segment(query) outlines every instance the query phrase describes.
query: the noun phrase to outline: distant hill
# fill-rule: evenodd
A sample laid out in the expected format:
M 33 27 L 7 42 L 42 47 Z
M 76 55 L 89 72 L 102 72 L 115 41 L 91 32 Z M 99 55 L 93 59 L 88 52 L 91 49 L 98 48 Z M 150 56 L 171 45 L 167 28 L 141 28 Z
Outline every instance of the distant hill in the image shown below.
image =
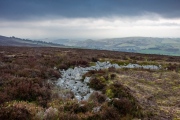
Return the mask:
M 82 41 L 65 39 L 61 39 L 53 40 L 52 42 L 38 41 L 26 39 L 23 39 L 15 37 L 10 37 L 0 36 L 0 46 L 13 46 L 36 47 L 66 47 L 68 46 L 82 48 L 94 49 L 107 50 L 117 51 L 132 52 L 139 53 L 152 54 L 169 55 L 176 56 L 180 56 L 180 38 L 161 38 L 143 37 L 134 37 L 116 38 L 108 39 L 94 40 L 90 39 Z
M 41 41 L 37 41 L 25 39 L 18 38 L 14 37 L 10 37 L 0 36 L 0 46 L 17 46 L 21 47 L 19 46 L 34 47 L 64 47 L 64 45 L 55 43 Z
M 132 52 L 141 53 L 152 54 L 171 55 L 176 56 L 180 56 L 180 38 L 161 38 L 143 37 L 127 37 L 123 38 L 114 38 L 110 39 L 94 40 L 76 41 L 63 41 L 63 43 L 62 43 L 59 41 L 58 43 L 64 44 L 64 45 L 80 47 L 84 48 L 97 49 L 108 50 L 119 51 Z

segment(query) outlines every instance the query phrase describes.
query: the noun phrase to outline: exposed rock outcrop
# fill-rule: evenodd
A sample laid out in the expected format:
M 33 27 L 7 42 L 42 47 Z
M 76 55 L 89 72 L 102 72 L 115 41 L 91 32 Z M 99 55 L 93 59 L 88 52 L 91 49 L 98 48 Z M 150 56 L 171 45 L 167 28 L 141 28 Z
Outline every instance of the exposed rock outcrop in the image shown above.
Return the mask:
M 69 69 L 60 71 L 62 75 L 62 77 L 58 79 L 57 85 L 63 89 L 67 89 L 71 90 L 74 94 L 76 99 L 81 100 L 87 100 L 91 94 L 94 90 L 88 87 L 90 86 L 86 85 L 90 82 L 90 77 L 86 77 L 83 81 L 82 78 L 82 76 L 89 71 L 94 70 L 106 69 L 112 67 L 113 67 L 117 69 L 122 68 L 138 68 L 147 69 L 156 70 L 160 69 L 160 66 L 150 65 L 146 65 L 130 64 L 122 66 L 120 66 L 117 64 L 112 64 L 108 61 L 104 62 L 100 62 L 98 61 L 95 66 L 87 67 L 86 68 L 80 67 L 75 67 L 74 69 L 70 68 Z

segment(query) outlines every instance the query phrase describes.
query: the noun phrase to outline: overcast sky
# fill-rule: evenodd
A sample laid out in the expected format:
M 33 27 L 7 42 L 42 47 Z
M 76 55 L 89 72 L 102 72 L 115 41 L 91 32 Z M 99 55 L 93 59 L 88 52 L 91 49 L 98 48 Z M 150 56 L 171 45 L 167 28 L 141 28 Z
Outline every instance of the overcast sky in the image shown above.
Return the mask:
M 156 37 L 180 37 L 180 0 L 0 0 L 0 35 L 9 36 L 14 36 L 24 38 L 38 39 L 45 38 L 57 38 L 80 39 L 98 39 L 107 38 L 128 37 L 133 36 Z

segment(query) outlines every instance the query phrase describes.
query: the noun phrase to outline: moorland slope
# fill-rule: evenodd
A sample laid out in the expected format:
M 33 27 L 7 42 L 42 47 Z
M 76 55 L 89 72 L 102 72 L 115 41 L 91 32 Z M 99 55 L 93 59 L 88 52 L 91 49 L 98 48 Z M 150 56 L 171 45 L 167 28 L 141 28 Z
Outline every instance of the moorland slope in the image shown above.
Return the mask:
M 134 53 L 119 52 L 100 50 L 73 49 L 65 48 L 30 47 L 0 47 L 0 119 L 9 120 L 15 119 L 22 120 L 55 120 L 53 119 L 70 120 L 103 120 L 107 119 L 111 120 L 130 119 L 139 119 L 146 120 L 150 119 L 157 120 L 163 120 L 180 119 L 180 57 L 156 55 L 150 55 Z M 78 100 L 73 92 L 69 89 L 65 89 L 58 85 L 63 77 L 63 75 L 60 71 L 71 69 L 79 66 L 84 68 L 96 65 L 97 61 L 114 64 L 121 66 L 126 66 L 130 64 L 137 64 L 143 66 L 149 65 L 160 66 L 160 69 L 152 70 L 154 69 L 132 68 L 122 68 L 112 67 L 87 71 L 82 77 L 81 82 L 85 82 L 83 78 L 90 77 L 87 85 L 94 91 L 87 100 Z

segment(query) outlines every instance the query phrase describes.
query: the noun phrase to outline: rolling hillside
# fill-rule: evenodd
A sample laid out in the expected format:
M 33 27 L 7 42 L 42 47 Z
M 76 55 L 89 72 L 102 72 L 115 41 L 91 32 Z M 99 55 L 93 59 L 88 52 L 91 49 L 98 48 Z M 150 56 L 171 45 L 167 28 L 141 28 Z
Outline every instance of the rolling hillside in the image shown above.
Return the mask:
M 73 46 L 85 48 L 95 49 L 108 50 L 119 51 L 132 52 L 150 54 L 156 54 L 167 55 L 180 56 L 180 38 L 160 38 L 142 37 L 128 37 L 124 38 L 115 38 L 109 39 L 95 40 L 77 41 L 67 40 L 62 43 L 59 40 L 58 43 L 60 43 L 69 46 Z M 54 42 L 56 43 L 58 41 Z
M 21 47 L 19 46 L 34 47 L 63 47 L 64 45 L 54 43 L 50 43 L 42 41 L 36 41 L 25 39 L 18 38 L 14 37 L 10 37 L 0 36 L 0 46 L 17 46 Z

